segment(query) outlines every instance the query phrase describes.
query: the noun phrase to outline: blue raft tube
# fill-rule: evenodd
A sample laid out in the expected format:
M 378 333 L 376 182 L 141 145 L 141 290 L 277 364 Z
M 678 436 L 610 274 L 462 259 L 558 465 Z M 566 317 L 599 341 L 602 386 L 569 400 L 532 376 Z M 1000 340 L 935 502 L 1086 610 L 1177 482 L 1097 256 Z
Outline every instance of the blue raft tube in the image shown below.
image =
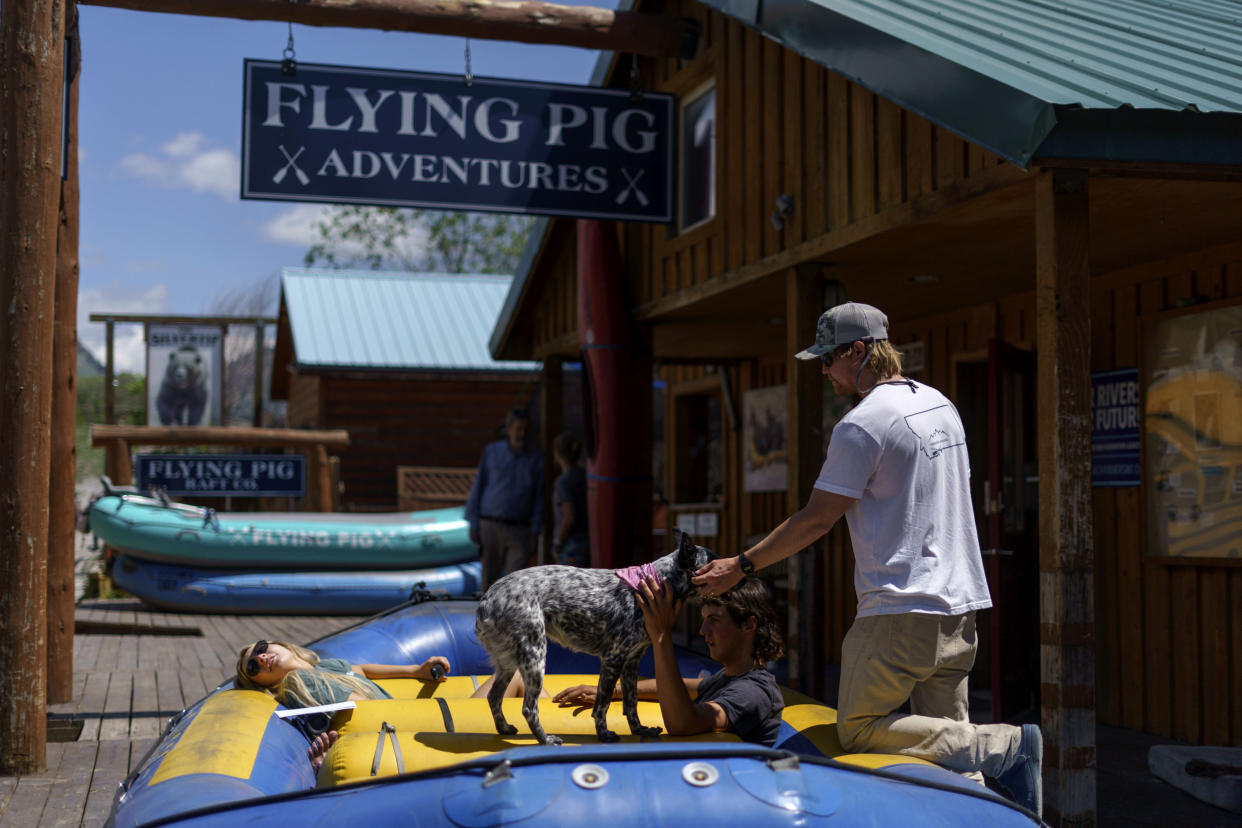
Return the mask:
M 521 729 L 517 736 L 497 736 L 485 699 L 465 698 L 490 671 L 485 653 L 474 637 L 474 600 L 420 599 L 310 644 L 321 656 L 345 658 L 355 663 L 418 663 L 435 654 L 448 655 L 455 675 L 438 684 L 406 679 L 379 682 L 396 698 L 363 702 L 336 713 L 331 725 L 341 733 L 316 778 L 306 757 L 307 740 L 268 695 L 223 686 L 172 720 L 161 739 L 119 788 L 108 823 L 115 828 L 146 826 L 315 826 L 400 824 L 473 828 L 607 824 L 611 826 L 681 826 L 690 822 L 726 826 L 1028 826 L 1041 824 L 1032 814 L 953 772 L 910 757 L 846 754 L 836 739 L 835 710 L 788 690 L 782 730 L 772 749 L 739 741 L 729 733 L 641 741 L 629 735 L 617 702 L 609 711 L 610 726 L 623 736 L 620 744 L 598 744 L 589 710 L 540 702 L 541 720 L 549 732 L 563 734 L 565 746 L 535 745 L 520 713 L 521 699 L 505 699 L 507 717 Z M 549 644 L 547 685 L 554 692 L 560 677 L 568 687 L 599 668 L 596 659 Z M 717 668 L 698 654 L 681 650 L 678 661 L 685 676 Z M 640 718 L 650 725 L 659 716 L 657 703 L 641 701 Z M 653 674 L 649 652 L 639 671 Z

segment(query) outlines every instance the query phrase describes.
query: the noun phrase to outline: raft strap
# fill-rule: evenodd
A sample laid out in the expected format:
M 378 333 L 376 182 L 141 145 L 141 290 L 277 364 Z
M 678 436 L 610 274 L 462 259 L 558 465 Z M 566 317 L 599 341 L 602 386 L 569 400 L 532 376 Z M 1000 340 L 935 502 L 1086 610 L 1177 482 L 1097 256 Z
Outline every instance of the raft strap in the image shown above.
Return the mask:
M 398 774 L 405 774 L 403 755 L 396 734 L 396 727 L 384 721 L 378 734 L 376 749 L 371 770 L 371 777 L 377 776 L 384 751 L 384 737 L 387 733 L 393 748 Z
M 435 697 L 440 707 L 442 715 L 444 727 L 446 733 L 455 733 L 455 728 L 454 723 L 449 705 L 445 699 L 441 697 Z

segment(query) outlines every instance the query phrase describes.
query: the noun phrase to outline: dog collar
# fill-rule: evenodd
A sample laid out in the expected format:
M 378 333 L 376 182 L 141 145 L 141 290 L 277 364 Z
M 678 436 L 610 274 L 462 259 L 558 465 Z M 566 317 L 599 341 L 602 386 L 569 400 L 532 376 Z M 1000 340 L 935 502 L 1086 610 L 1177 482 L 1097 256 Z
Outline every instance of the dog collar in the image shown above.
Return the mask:
M 622 569 L 615 570 L 615 574 L 634 591 L 638 591 L 639 586 L 644 579 L 649 578 L 660 584 L 663 580 L 652 563 L 645 563 L 639 565 L 627 567 Z

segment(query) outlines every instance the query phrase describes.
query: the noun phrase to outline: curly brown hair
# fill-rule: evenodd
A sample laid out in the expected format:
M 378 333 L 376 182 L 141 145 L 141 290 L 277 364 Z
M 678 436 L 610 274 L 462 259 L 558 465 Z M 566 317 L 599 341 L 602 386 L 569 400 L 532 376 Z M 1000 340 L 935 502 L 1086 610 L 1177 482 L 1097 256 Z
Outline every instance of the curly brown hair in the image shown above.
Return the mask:
M 752 652 L 754 660 L 759 664 L 780 659 L 783 654 L 783 637 L 765 583 L 755 578 L 746 578 L 731 590 L 720 595 L 700 596 L 701 604 L 722 606 L 736 625 L 741 626 L 751 616 L 757 620 Z

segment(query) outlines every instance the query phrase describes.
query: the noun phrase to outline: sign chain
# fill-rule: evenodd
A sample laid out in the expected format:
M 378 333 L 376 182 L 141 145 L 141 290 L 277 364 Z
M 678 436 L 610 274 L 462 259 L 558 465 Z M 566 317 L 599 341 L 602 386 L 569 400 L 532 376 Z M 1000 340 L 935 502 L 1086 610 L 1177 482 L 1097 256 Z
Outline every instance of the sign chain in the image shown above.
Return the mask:
M 283 51 L 283 58 L 281 64 L 281 71 L 283 75 L 291 76 L 296 74 L 296 62 L 295 55 L 294 40 L 291 20 L 288 25 L 288 37 L 286 46 Z
M 471 59 L 470 38 L 465 38 L 465 65 L 464 80 L 465 86 L 470 87 L 472 84 L 473 77 L 471 65 Z

